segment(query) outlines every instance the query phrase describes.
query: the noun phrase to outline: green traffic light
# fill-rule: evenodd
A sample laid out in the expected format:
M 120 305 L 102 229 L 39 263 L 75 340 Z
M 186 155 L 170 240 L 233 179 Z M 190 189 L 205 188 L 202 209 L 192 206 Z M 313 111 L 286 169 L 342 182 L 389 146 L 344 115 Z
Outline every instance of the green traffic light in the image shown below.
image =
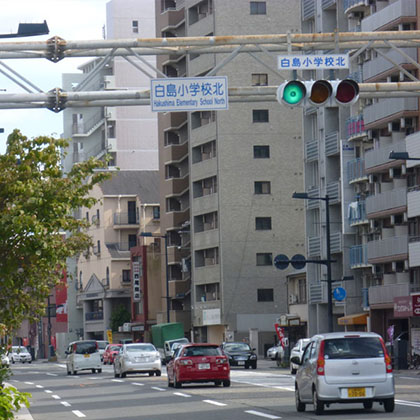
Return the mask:
M 288 104 L 293 105 L 297 104 L 302 101 L 305 95 L 305 88 L 303 84 L 297 81 L 292 81 L 287 84 L 284 89 L 283 94 L 283 100 Z

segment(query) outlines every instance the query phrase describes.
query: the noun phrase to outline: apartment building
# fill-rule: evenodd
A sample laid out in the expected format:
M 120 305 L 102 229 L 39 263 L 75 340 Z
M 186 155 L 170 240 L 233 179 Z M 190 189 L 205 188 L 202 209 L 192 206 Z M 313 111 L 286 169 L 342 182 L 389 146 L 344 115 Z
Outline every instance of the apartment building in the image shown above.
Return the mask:
M 273 266 L 274 257 L 281 252 L 291 255 L 304 252 L 302 203 L 292 200 L 292 192 L 303 188 L 301 133 L 301 112 L 282 108 L 277 102 L 230 103 L 228 111 L 209 111 L 159 114 L 159 161 L 161 204 L 161 232 L 168 238 L 168 252 L 170 321 L 183 321 L 187 332 L 191 331 L 195 340 L 220 342 L 229 339 L 241 340 L 249 338 L 262 354 L 266 345 L 274 342 L 274 324 L 279 316 L 287 312 L 286 272 L 278 270 Z M 260 34 L 300 32 L 300 11 L 298 2 L 232 0 L 228 2 L 221 0 L 156 0 L 156 37 Z M 276 71 L 276 57 L 262 52 L 255 54 L 267 67 L 247 54 L 241 54 L 217 71 L 217 75 L 227 75 L 229 87 L 279 85 L 282 80 Z M 224 59 L 226 55 L 210 54 L 158 56 L 158 66 L 169 77 L 203 77 Z M 167 279 L 162 276 L 162 288 Z
M 78 283 L 77 306 L 83 311 L 83 322 L 84 338 L 89 339 L 106 339 L 106 330 L 110 329 L 112 314 L 122 306 L 130 313 L 133 303 L 132 271 L 130 250 L 138 246 L 138 237 L 142 231 L 155 231 L 159 226 L 159 201 L 158 188 L 159 179 L 157 171 L 118 171 L 111 178 L 100 185 L 96 185 L 90 195 L 100 201 L 91 209 L 81 208 L 81 215 L 92 225 L 88 231 L 94 246 L 79 256 L 76 262 L 78 271 L 77 275 Z M 153 295 L 157 298 L 148 300 L 147 305 L 155 315 L 161 306 L 160 293 Z
M 418 212 L 414 197 L 417 169 L 407 161 L 389 159 L 390 151 L 405 152 L 410 141 L 413 155 L 417 150 L 419 105 L 418 97 L 361 100 L 348 109 L 328 108 L 305 112 L 304 122 L 305 166 L 305 183 L 307 192 L 314 186 L 320 196 L 327 194 L 338 198 L 332 204 L 331 245 L 333 249 L 333 279 L 339 280 L 351 275 L 354 279 L 335 283 L 346 288 L 348 298 L 342 303 L 336 301 L 333 308 L 335 329 L 368 329 L 379 333 L 389 340 L 388 331 L 394 329 L 394 336 L 418 324 L 413 317 L 394 309 L 396 296 L 407 299 L 419 289 L 417 260 L 409 251 L 416 252 L 416 220 Z M 365 32 L 418 29 L 418 2 L 414 0 L 379 1 L 371 0 L 302 0 L 302 27 L 304 32 L 360 31 Z M 408 81 L 417 76 L 417 50 L 413 48 L 375 50 L 368 48 L 352 62 L 348 77 L 360 82 L 385 82 Z M 310 266 L 308 270 L 309 288 L 309 318 L 314 321 L 310 327 L 310 333 L 321 331 L 326 318 L 326 287 L 320 282 L 326 275 L 318 267 Z M 317 230 L 326 221 L 321 209 L 309 208 L 309 202 L 306 213 L 308 256 L 325 258 L 325 229 Z M 338 184 L 338 194 L 333 194 L 331 188 L 334 183 Z M 315 246 L 313 237 L 320 239 L 321 248 Z M 409 212 L 408 197 L 413 197 Z

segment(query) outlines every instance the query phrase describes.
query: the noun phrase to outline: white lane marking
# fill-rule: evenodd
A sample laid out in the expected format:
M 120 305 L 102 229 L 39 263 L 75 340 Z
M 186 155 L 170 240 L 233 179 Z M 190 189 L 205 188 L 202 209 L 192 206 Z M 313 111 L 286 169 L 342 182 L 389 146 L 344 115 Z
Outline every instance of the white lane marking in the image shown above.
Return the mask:
M 50 390 L 45 390 L 46 393 L 52 394 L 54 392 Z
M 187 397 L 191 397 L 191 395 L 186 394 L 179 392 L 174 392 L 173 394 L 178 396 Z
M 45 388 L 41 385 L 36 385 L 36 388 L 41 389 Z
M 140 386 L 144 386 L 144 384 L 142 383 L 133 382 L 132 385 Z
M 249 410 L 244 412 L 246 413 L 262 417 L 270 419 L 281 419 L 281 417 L 276 416 L 267 414 L 253 410 Z
M 58 376 L 58 374 L 50 373 L 46 373 L 46 375 L 51 376 Z
M 166 389 L 158 387 L 152 387 L 150 388 L 158 391 L 166 391 Z
M 219 406 L 225 406 L 228 404 L 217 402 L 218 401 L 208 400 L 203 400 L 203 402 L 214 405 Z
M 34 385 L 34 383 L 32 382 L 24 382 L 25 384 L 30 385 Z
M 57 366 L 61 368 L 67 368 L 66 364 L 54 364 Z
M 70 407 L 71 405 L 71 404 L 65 401 L 61 401 L 60 403 L 64 406 L 66 407 Z
M 395 403 L 401 405 L 417 407 L 420 407 L 420 403 L 418 402 L 402 400 L 399 400 L 395 399 Z
M 85 417 L 87 416 L 78 410 L 72 410 L 72 413 L 76 415 L 76 416 L 80 418 Z
M 112 379 L 113 382 L 123 383 L 125 381 L 118 379 Z
M 273 388 L 282 390 L 286 391 L 290 391 L 294 392 L 295 388 L 292 386 L 276 386 Z
M 61 399 L 61 397 L 57 395 L 52 395 L 52 399 L 53 398 L 57 400 Z
M 419 380 L 420 378 L 416 377 L 410 377 L 404 376 L 400 376 L 400 378 L 412 380 Z

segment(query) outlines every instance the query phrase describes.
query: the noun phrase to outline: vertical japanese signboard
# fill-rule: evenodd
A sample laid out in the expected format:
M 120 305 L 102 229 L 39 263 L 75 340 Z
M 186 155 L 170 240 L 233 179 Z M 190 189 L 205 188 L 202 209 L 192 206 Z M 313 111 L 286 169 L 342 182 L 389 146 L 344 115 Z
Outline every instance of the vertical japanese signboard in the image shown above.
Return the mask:
M 140 279 L 142 271 L 142 261 L 141 257 L 138 257 L 138 261 L 134 261 L 132 264 L 133 272 L 133 301 L 136 302 L 140 302 L 141 298 L 140 285 Z
M 151 79 L 151 111 L 156 112 L 198 111 L 205 110 L 228 110 L 228 85 L 226 76 L 216 76 L 212 77 L 176 78 Z

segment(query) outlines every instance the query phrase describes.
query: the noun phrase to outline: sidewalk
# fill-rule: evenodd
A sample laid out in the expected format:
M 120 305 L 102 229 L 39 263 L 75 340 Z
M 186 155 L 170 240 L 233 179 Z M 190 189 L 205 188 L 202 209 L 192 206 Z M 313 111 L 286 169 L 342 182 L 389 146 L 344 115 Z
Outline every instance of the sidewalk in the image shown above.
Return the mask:
M 33 418 L 28 409 L 26 406 L 21 406 L 21 407 L 17 414 L 15 414 L 15 420 L 33 420 Z M 10 386 L 14 386 L 9 383 L 5 382 L 4 384 L 6 387 Z

